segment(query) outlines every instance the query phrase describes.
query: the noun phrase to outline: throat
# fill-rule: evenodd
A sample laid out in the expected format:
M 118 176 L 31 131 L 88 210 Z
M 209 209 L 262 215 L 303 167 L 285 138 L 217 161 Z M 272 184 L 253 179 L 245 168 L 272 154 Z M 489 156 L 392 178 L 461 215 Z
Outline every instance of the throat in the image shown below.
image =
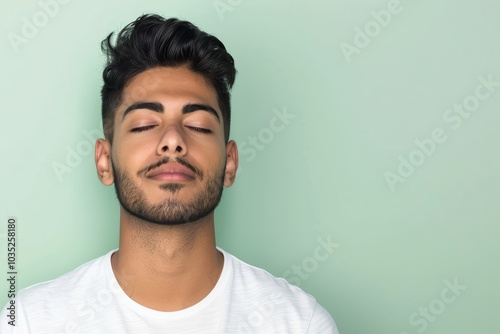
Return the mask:
M 131 257 L 131 254 L 125 254 L 121 250 L 112 255 L 111 261 L 114 274 L 124 293 L 135 302 L 145 307 L 159 311 L 178 311 L 192 306 L 200 302 L 213 290 L 221 276 L 224 265 L 224 255 L 214 247 L 213 252 L 190 255 L 181 253 L 176 256 L 169 255 L 155 256 L 148 255 L 141 256 L 137 254 Z

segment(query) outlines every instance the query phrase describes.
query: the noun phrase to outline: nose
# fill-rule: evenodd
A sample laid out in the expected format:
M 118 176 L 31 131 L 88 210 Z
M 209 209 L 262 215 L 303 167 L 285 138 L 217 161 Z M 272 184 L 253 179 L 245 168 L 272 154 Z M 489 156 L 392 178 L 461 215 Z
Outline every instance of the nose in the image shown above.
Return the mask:
M 182 131 L 176 126 L 172 125 L 167 128 L 164 133 L 158 144 L 157 151 L 157 155 L 163 155 L 166 153 L 184 156 L 187 152 L 187 148 L 183 136 Z

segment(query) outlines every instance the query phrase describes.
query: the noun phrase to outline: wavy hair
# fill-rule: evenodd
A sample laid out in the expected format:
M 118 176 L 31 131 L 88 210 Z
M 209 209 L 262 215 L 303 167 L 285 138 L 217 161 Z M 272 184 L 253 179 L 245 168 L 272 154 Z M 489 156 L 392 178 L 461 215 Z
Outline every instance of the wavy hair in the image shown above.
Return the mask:
M 215 37 L 202 31 L 191 23 L 174 18 L 166 19 L 156 14 L 145 14 L 130 23 L 118 33 L 114 46 L 112 42 L 113 31 L 101 42 L 101 49 L 108 59 L 102 75 L 104 83 L 101 91 L 103 128 L 105 137 L 111 142 L 113 138 L 114 116 L 118 107 L 123 101 L 123 90 L 130 80 L 140 73 L 148 69 L 161 66 L 168 67 L 187 66 L 190 70 L 203 76 L 216 91 L 218 103 L 222 113 L 224 124 L 224 134 L 227 143 L 229 139 L 231 112 L 230 103 L 230 92 L 235 80 L 236 72 L 233 58 L 227 51 L 223 43 Z

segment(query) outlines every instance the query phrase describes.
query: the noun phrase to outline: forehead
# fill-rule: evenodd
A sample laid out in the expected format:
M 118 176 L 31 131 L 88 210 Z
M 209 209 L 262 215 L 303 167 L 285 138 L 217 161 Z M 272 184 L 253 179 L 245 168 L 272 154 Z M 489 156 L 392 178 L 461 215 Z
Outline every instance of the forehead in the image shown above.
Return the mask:
M 202 75 L 196 73 L 184 66 L 179 67 L 155 67 L 142 72 L 133 77 L 123 90 L 123 101 L 117 113 L 123 112 L 124 107 L 136 102 L 156 100 L 163 103 L 174 102 L 187 102 L 204 103 L 211 106 L 220 114 L 216 91 Z

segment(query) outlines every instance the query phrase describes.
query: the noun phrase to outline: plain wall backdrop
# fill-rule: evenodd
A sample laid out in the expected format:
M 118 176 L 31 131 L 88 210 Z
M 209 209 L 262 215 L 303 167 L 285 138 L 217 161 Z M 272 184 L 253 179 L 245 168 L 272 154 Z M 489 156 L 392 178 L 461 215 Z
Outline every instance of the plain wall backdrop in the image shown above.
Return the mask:
M 220 39 L 235 58 L 238 73 L 232 101 L 233 117 L 231 132 L 240 149 L 240 170 L 234 187 L 226 189 L 216 213 L 217 245 L 247 262 L 289 280 L 317 298 L 333 316 L 342 334 L 487 333 L 497 332 L 500 307 L 499 230 L 500 160 L 498 152 L 500 115 L 500 2 L 491 0 L 439 1 L 410 0 L 308 1 L 218 0 L 159 1 L 2 0 L 0 6 L 1 87 L 0 240 L 1 266 L 7 274 L 7 218 L 17 218 L 17 289 L 56 277 L 118 246 L 118 206 L 113 187 L 104 187 L 97 179 L 92 155 L 95 139 L 101 135 L 100 104 L 101 75 L 104 63 L 99 44 L 104 37 L 147 12 L 186 19 Z M 0 287 L 2 307 L 7 301 L 7 282 L 3 279 Z

